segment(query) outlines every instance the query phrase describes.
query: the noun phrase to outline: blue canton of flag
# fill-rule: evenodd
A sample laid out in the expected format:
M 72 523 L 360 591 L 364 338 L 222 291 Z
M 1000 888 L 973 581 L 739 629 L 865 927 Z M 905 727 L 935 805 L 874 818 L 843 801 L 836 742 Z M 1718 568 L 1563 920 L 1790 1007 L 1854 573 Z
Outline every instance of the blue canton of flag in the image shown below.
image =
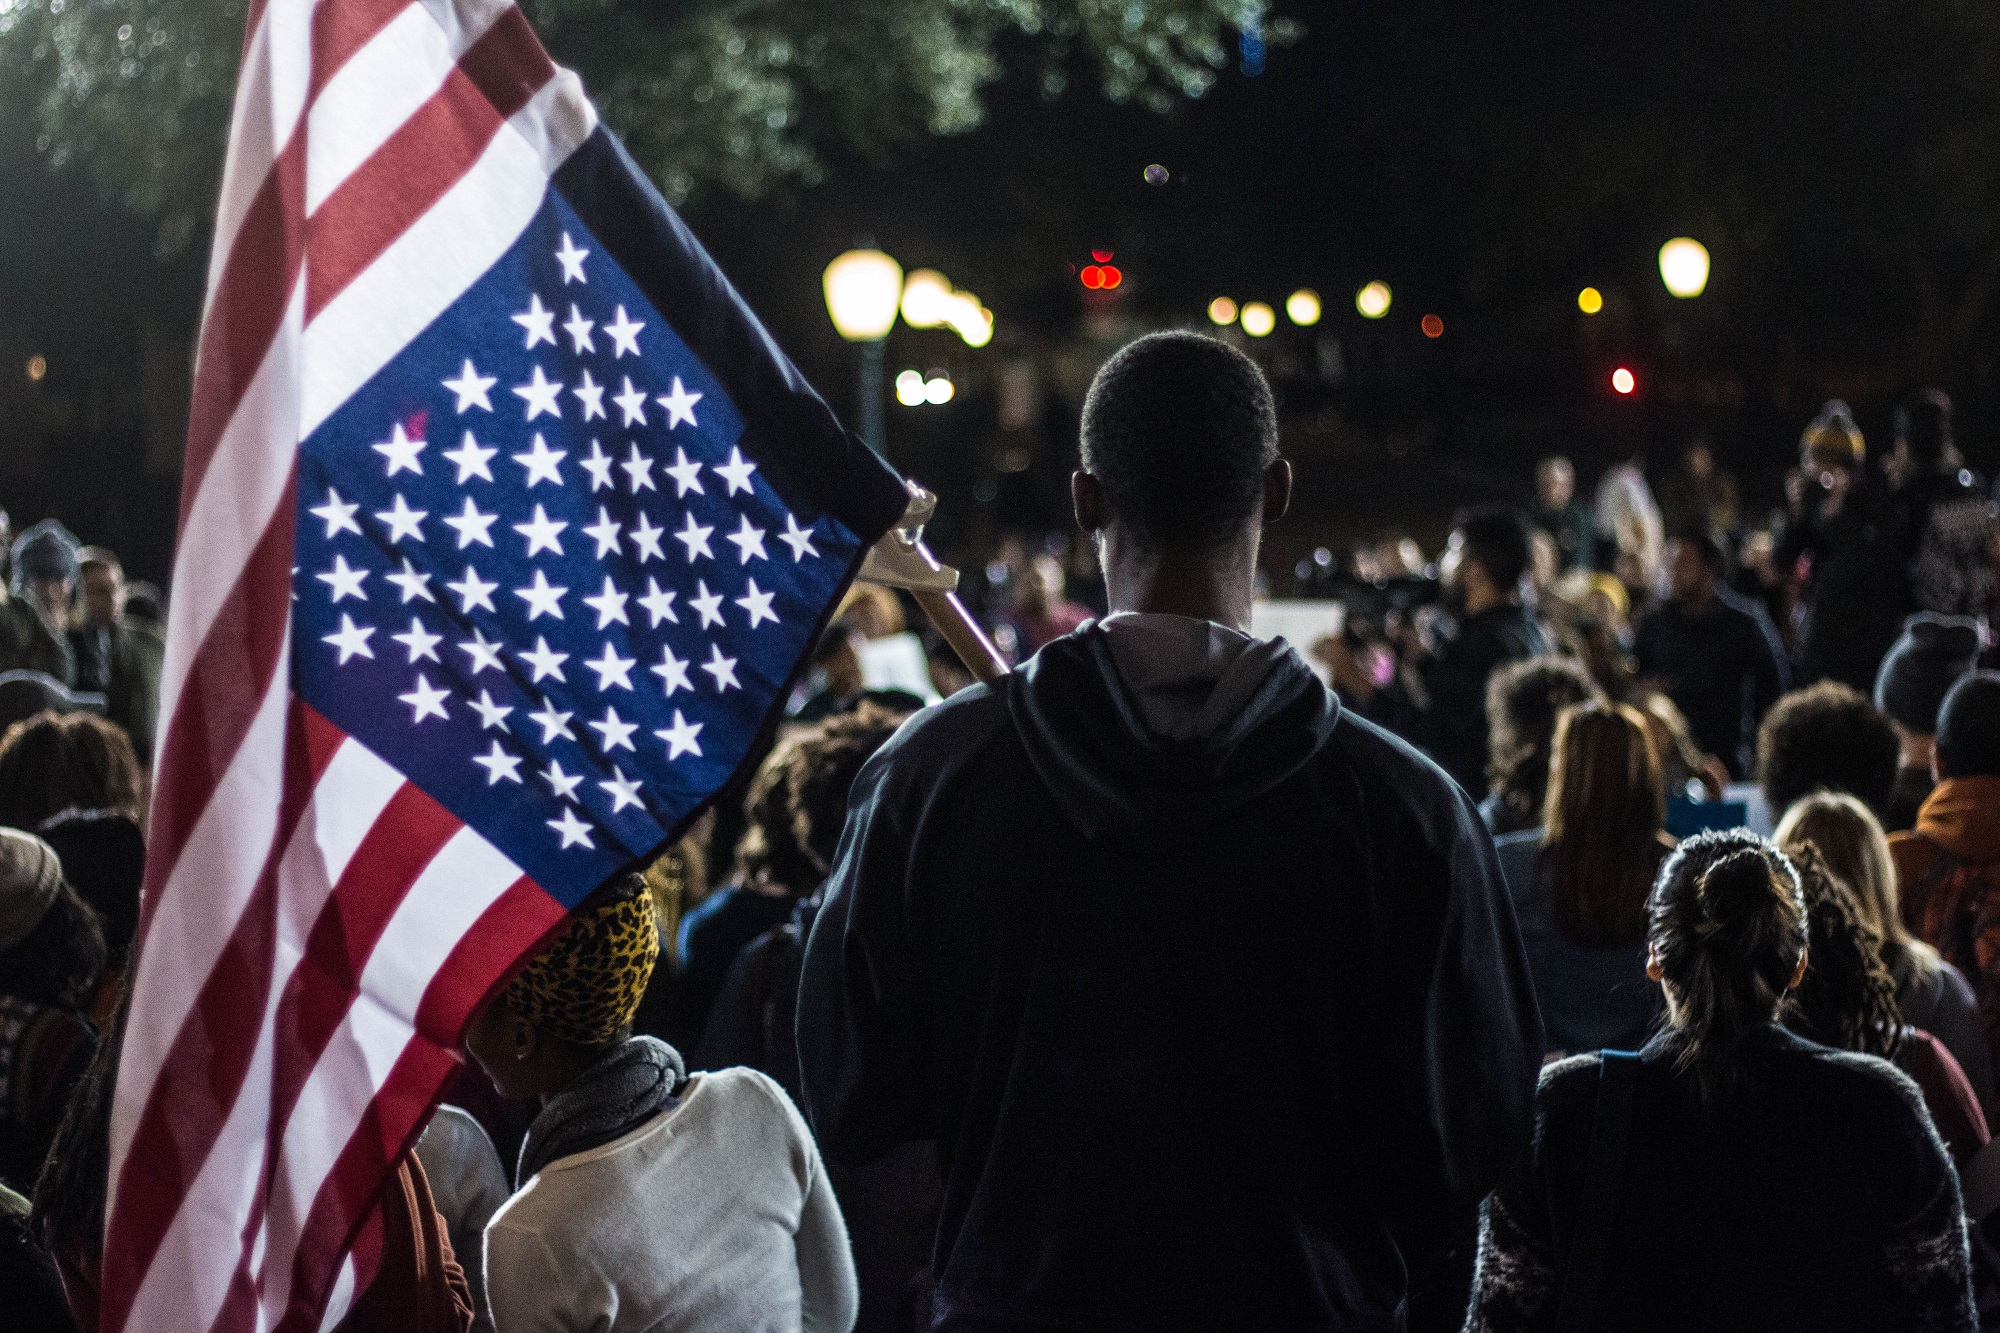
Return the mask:
M 304 442 L 299 464 L 293 668 L 300 696 L 499 847 L 548 892 L 570 905 L 674 835 L 742 762 L 874 534 L 861 536 L 793 482 L 790 505 L 763 466 L 731 387 L 699 357 L 556 188 L 501 261 Z M 738 345 L 775 353 L 756 326 Z M 777 461 L 780 478 L 799 471 L 796 451 Z M 591 148 L 626 158 L 600 134 Z M 653 215 L 685 244 L 677 219 Z

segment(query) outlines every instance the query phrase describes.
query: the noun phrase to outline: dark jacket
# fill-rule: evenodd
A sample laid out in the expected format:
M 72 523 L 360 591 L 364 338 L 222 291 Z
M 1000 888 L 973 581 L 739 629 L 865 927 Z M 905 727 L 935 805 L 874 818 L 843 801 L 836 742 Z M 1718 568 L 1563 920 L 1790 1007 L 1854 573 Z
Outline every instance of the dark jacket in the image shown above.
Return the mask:
M 1592 1327 L 1634 1333 L 1650 1330 L 1813 1330 L 1967 1330 L 1974 1328 L 1967 1245 L 1957 1180 L 1915 1085 L 1883 1061 L 1812 1044 L 1773 1025 L 1747 1036 L 1740 1085 L 1706 1112 L 1660 1040 L 1644 1049 Z M 1467 1333 L 1552 1329 L 1566 1255 L 1576 1242 L 1601 1062 L 1592 1054 L 1550 1066 L 1536 1099 L 1537 1131 L 1523 1171 L 1489 1199 L 1483 1218 L 1478 1279 Z
M 1899 635 L 1909 604 L 1907 524 L 1872 472 L 1857 483 L 1838 513 L 1828 518 L 1811 509 L 1789 529 L 1775 556 L 1775 568 L 1789 573 L 1801 559 L 1807 561 L 1806 613 L 1799 641 L 1798 685 L 1808 685 L 1831 677 L 1869 695 L 1880 661 Z
M 1688 720 L 1690 730 L 1700 749 L 1721 759 L 1737 779 L 1753 771 L 1756 729 L 1764 713 L 1789 687 L 1782 644 L 1763 607 L 1719 585 L 1707 607 L 1697 615 L 1670 601 L 1644 618 L 1636 631 L 1635 656 L 1639 677 L 1656 679 Z
M 1367 708 L 1371 718 L 1419 745 L 1476 800 L 1487 791 L 1488 729 L 1486 690 L 1489 677 L 1500 665 L 1548 652 L 1547 643 L 1537 622 L 1519 605 L 1505 604 L 1461 617 L 1440 635 L 1432 654 L 1419 662 L 1416 686 L 1397 685 L 1379 693 Z
M 1284 649 L 1235 719 L 1200 741 L 1163 743 L 1146 728 L 1096 625 L 1047 646 L 1021 670 L 918 715 L 861 772 L 826 900 L 807 944 L 797 1030 L 807 1110 L 828 1156 L 860 1160 L 908 1139 L 938 1139 L 945 1195 L 934 1255 L 937 1329 L 1397 1329 L 1409 1265 L 1420 1291 L 1451 1240 L 1470 1237 L 1470 1209 L 1524 1142 L 1541 1037 L 1526 965 L 1494 854 L 1472 803 L 1405 744 L 1347 714 L 1293 651 Z
M 106 716 L 126 730 L 142 765 L 151 768 L 164 649 L 163 639 L 154 628 L 144 622 L 130 621 L 113 626 L 87 625 L 70 631 L 69 638 L 76 666 L 75 688 L 104 693 Z

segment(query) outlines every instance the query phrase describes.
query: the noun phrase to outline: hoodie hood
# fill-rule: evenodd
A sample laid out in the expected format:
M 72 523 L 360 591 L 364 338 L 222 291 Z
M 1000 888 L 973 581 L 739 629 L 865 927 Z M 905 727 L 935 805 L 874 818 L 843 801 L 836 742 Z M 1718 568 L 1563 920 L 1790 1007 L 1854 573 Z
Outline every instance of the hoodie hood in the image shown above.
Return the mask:
M 1962 862 L 1986 863 L 2000 860 L 2000 777 L 1976 776 L 1961 778 L 1947 778 L 1938 783 L 1919 810 L 1914 832 L 1936 843 Z
M 1126 833 L 1168 824 L 1184 828 L 1218 819 L 1277 786 L 1307 765 L 1330 738 L 1339 719 L 1339 702 L 1285 640 L 1256 641 L 1190 620 L 1177 655 L 1157 626 L 1119 626 L 1119 649 L 1104 625 L 1092 623 L 1048 645 L 1015 674 L 1009 715 L 1038 774 L 1075 824 L 1089 837 Z M 1136 689 L 1119 670 L 1119 652 L 1127 653 Z M 1132 617 L 1133 621 L 1162 621 L 1163 617 Z

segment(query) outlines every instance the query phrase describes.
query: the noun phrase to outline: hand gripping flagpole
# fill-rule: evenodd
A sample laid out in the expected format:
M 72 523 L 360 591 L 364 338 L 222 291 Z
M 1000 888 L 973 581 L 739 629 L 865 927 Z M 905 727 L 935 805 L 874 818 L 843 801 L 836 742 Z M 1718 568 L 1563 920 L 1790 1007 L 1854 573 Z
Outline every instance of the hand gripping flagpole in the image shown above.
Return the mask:
M 913 481 L 908 483 L 911 499 L 901 520 L 870 549 L 857 576 L 862 581 L 908 590 L 973 676 L 983 683 L 1008 673 L 1009 667 L 957 595 L 958 571 L 938 563 L 922 542 L 923 528 L 936 508 L 936 497 Z

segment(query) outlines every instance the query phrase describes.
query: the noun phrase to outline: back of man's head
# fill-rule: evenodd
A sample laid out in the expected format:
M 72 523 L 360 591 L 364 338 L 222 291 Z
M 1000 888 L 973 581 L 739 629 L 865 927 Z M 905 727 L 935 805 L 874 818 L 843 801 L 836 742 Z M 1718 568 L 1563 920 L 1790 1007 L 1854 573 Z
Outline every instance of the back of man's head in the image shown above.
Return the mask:
M 1081 434 L 1082 463 L 1103 489 L 1107 522 L 1117 525 L 1138 547 L 1150 553 L 1201 553 L 1230 543 L 1261 508 L 1265 472 L 1278 455 L 1276 410 L 1268 384 L 1259 368 L 1241 352 L 1217 340 L 1192 333 L 1172 332 L 1147 335 L 1121 349 L 1098 371 L 1084 403 Z
M 1939 389 L 1927 388 L 1914 394 L 1897 408 L 1894 422 L 1897 438 L 1907 445 L 1912 461 L 1923 470 L 1935 470 L 1952 444 L 1952 403 L 1948 395 Z
M 1963 676 L 1946 695 L 1938 716 L 1936 746 L 1938 768 L 1945 777 L 2000 776 L 2000 671 L 1977 671 Z
M 1455 526 L 1462 539 L 1462 559 L 1476 562 L 1503 596 L 1515 590 L 1528 567 L 1530 548 L 1525 524 L 1515 511 L 1499 507 L 1481 507 L 1458 515 Z

